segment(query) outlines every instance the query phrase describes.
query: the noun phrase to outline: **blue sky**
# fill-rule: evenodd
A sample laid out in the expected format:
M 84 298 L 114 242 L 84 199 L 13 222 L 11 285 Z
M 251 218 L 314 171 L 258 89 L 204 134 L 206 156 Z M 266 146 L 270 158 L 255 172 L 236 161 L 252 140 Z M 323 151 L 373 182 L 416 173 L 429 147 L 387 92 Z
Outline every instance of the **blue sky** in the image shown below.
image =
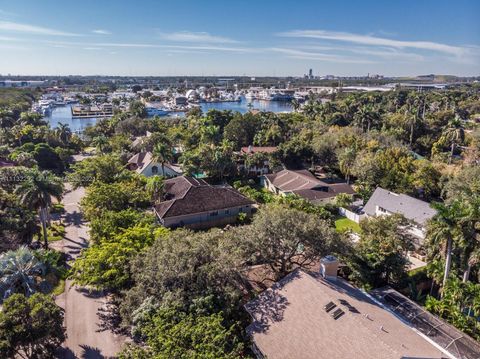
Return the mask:
M 376 74 L 400 76 L 432 73 L 462 75 L 480 75 L 480 0 L 456 0 L 340 1 L 292 1 L 250 0 L 234 1 L 200 0 L 164 1 L 142 0 L 131 1 L 109 0 L 56 1 L 52 0 L 0 0 L 0 74 L 89 75 L 232 75 L 266 76 L 302 75 L 312 68 L 315 74 L 355 75 Z

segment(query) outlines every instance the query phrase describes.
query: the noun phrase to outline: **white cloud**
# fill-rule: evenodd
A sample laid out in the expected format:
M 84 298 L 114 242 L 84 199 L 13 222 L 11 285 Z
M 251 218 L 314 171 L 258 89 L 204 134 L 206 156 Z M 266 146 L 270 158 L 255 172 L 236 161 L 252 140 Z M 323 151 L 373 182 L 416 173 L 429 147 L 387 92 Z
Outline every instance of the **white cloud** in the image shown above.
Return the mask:
M 228 38 L 220 36 L 212 35 L 206 32 L 199 32 L 179 31 L 181 32 L 164 33 L 160 33 L 160 38 L 170 41 L 184 42 L 197 43 L 238 43 L 238 41 Z
M 328 40 L 375 46 L 383 46 L 402 49 L 405 48 L 410 48 L 422 50 L 428 50 L 435 51 L 457 56 L 462 56 L 468 51 L 463 47 L 449 45 L 435 42 L 425 41 L 407 41 L 397 40 L 367 35 L 363 35 L 344 32 L 337 32 L 322 30 L 294 30 L 277 34 L 283 37 L 307 38 Z
M 170 45 L 146 43 L 127 43 L 105 42 L 76 42 L 54 41 L 46 41 L 47 43 L 54 44 L 77 46 L 92 47 L 126 48 L 165 49 L 172 50 L 176 49 L 179 50 L 202 51 L 209 51 L 228 52 L 243 53 L 260 51 L 257 49 L 242 47 L 234 47 L 215 45 Z
M 306 51 L 298 49 L 286 48 L 275 48 L 277 47 L 268 49 L 268 50 L 286 55 L 288 57 L 297 59 L 318 61 L 340 63 L 372 64 L 376 62 L 371 60 L 361 59 L 348 56 L 344 56 L 335 54 L 329 54 L 316 52 Z
M 61 31 L 49 28 L 32 25 L 6 21 L 0 21 L 0 30 L 11 32 L 24 33 L 35 35 L 40 35 L 63 36 L 80 36 L 80 35 L 68 32 Z
M 92 30 L 92 34 L 93 33 L 101 35 L 111 35 L 112 33 L 110 31 L 102 29 L 94 29 L 96 30 Z

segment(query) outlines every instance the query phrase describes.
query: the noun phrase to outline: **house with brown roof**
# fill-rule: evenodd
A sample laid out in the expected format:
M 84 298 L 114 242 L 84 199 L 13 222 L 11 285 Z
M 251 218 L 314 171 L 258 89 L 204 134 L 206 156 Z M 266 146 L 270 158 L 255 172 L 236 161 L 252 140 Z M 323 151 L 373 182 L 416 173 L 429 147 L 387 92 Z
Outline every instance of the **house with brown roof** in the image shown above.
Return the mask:
M 466 335 L 453 328 L 448 335 L 437 340 L 437 335 L 447 324 L 439 320 L 434 321 L 431 326 L 423 320 L 416 324 L 413 318 L 417 315 L 423 315 L 424 311 L 415 309 L 403 318 L 396 311 L 403 301 L 389 307 L 383 302 L 384 296 L 379 299 L 378 295 L 368 294 L 335 276 L 335 271 L 328 267 L 334 263 L 329 260 L 320 272 L 308 272 L 298 269 L 288 275 L 244 306 L 253 320 L 246 330 L 252 340 L 252 348 L 258 358 L 281 359 L 290 359 L 295 358 L 310 359 L 327 358 L 332 359 L 357 358 L 380 359 L 433 358 L 478 358 L 480 353 L 478 343 L 470 339 L 459 340 Z M 404 305 L 401 311 L 408 312 L 412 307 Z M 451 344 L 458 340 L 458 347 Z M 467 347 L 459 345 L 466 343 Z
M 163 165 L 157 161 L 155 161 L 154 157 L 151 152 L 140 152 L 130 158 L 127 164 L 127 168 L 138 173 L 148 177 L 152 176 L 157 175 L 165 177 L 175 177 L 181 175 L 181 169 L 177 166 L 171 164 L 165 163 Z
M 269 156 L 273 154 L 277 151 L 277 147 L 273 146 L 251 146 L 246 147 L 242 147 L 239 153 L 239 159 L 237 163 L 237 167 L 240 172 L 245 172 L 249 175 L 254 176 L 258 176 L 270 173 L 271 171 L 271 166 Z M 252 159 L 256 159 L 253 162 Z
M 163 201 L 156 205 L 154 210 L 160 223 L 166 227 L 186 227 L 194 229 L 201 229 L 225 225 L 236 221 L 240 213 L 244 213 L 249 216 L 252 213 L 254 202 L 249 199 L 233 188 L 225 186 L 212 186 L 202 179 L 198 179 L 193 177 L 182 176 L 165 180 Z
M 279 172 L 262 176 L 262 183 L 267 189 L 276 194 L 285 195 L 289 195 L 293 194 L 301 197 L 315 204 L 319 204 L 327 202 L 331 200 L 340 193 L 354 194 L 355 192 L 350 185 L 342 181 L 320 180 L 307 170 L 289 170 L 285 169 Z

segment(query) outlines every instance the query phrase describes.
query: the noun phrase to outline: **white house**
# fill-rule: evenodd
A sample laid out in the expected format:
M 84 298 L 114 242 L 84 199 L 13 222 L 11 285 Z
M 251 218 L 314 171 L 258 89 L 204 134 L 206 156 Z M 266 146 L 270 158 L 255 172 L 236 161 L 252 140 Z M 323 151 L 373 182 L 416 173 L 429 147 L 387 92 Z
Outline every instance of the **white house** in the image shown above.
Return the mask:
M 382 215 L 401 214 L 407 219 L 411 221 L 412 225 L 410 229 L 410 233 L 422 240 L 425 238 L 425 228 L 428 221 L 435 216 L 436 210 L 430 207 L 430 204 L 405 194 L 399 194 L 377 187 L 369 200 L 364 207 L 363 210 L 364 215 L 359 218 L 374 217 Z
M 147 177 L 158 175 L 170 178 L 171 177 L 175 177 L 180 175 L 181 171 L 180 167 L 165 163 L 163 165 L 157 161 L 155 161 L 151 152 L 141 152 L 131 157 L 126 166 L 131 170 L 133 170 Z

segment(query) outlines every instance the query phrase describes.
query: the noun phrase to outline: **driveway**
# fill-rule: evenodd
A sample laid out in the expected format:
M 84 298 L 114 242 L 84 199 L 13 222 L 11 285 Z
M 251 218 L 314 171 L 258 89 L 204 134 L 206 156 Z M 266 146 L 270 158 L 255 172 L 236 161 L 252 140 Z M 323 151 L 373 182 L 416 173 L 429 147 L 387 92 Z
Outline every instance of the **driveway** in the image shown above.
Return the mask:
M 64 293 L 56 298 L 56 303 L 65 310 L 65 324 L 68 337 L 59 353 L 59 358 L 70 359 L 76 358 L 84 359 L 114 358 L 126 341 L 125 337 L 114 333 L 103 324 L 105 324 L 101 317 L 107 314 L 108 298 L 102 292 L 92 292 L 74 285 L 67 280 Z M 62 201 L 66 211 L 62 216 L 62 221 L 66 224 L 66 237 L 61 241 L 51 243 L 52 248 L 63 251 L 73 260 L 78 256 L 82 248 L 87 247 L 89 238 L 88 229 L 88 224 L 84 221 L 78 204 L 86 192 L 83 187 L 72 191 L 68 189 Z

